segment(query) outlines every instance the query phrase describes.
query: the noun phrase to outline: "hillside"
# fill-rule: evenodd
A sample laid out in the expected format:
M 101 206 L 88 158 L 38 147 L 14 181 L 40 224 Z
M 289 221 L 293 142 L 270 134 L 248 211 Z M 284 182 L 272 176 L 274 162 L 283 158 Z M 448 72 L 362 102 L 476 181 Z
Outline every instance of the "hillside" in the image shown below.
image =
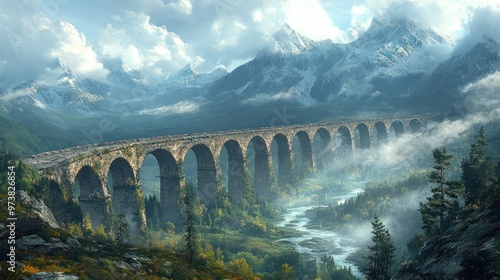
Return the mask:
M 459 222 L 450 228 L 441 236 L 437 236 L 427 241 L 420 250 L 417 257 L 414 259 L 402 264 L 399 271 L 392 279 L 399 280 L 444 279 L 498 279 L 500 276 L 499 266 L 500 268 L 500 200 L 496 202 L 477 209 L 466 219 Z

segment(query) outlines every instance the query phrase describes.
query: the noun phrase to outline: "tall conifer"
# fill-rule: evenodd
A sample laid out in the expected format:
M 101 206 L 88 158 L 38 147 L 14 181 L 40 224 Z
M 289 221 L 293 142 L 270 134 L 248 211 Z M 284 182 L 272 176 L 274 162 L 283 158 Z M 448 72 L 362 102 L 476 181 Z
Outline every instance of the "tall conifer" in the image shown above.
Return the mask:
M 439 234 L 442 234 L 449 226 L 454 219 L 457 211 L 458 211 L 458 204 L 457 199 L 462 190 L 462 186 L 461 182 L 447 180 L 445 172 L 451 166 L 452 155 L 448 155 L 445 147 L 441 150 L 437 149 L 433 150 L 434 164 L 433 169 L 429 175 L 429 182 L 437 185 L 431 187 L 432 196 L 427 198 L 427 203 L 420 203 L 420 210 L 423 222 L 423 227 L 428 237 L 436 234 L 436 223 L 439 230 Z
M 368 265 L 365 272 L 367 279 L 372 280 L 386 280 L 390 279 L 389 270 L 392 264 L 395 250 L 395 246 L 388 231 L 380 220 L 375 214 L 374 221 L 371 222 L 372 226 L 372 240 L 374 244 L 373 246 L 368 246 L 370 254 L 366 258 Z

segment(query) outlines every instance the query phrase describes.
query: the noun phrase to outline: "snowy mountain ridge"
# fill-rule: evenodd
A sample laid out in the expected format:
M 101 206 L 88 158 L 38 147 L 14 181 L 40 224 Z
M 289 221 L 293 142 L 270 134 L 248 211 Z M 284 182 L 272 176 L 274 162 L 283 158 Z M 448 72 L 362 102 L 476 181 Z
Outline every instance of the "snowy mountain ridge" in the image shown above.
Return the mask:
M 178 72 L 168 77 L 165 82 L 160 85 L 160 88 L 164 88 L 167 89 L 173 87 L 201 87 L 206 85 L 224 76 L 228 73 L 224 67 L 220 66 L 211 72 L 207 73 L 201 73 L 193 64 L 189 63 L 178 71 Z
M 50 72 L 52 79 L 25 82 L 11 89 L 0 89 L 0 100 L 5 101 L 2 109 L 22 106 L 38 110 L 73 111 L 85 114 L 123 114 L 112 110 L 125 104 L 131 114 L 172 115 L 166 111 L 171 110 L 184 114 L 202 111 L 208 105 L 211 109 L 243 106 L 257 110 L 264 106 L 284 106 L 283 104 L 304 108 L 333 104 L 339 108 L 348 108 L 363 102 L 374 102 L 384 108 L 393 108 L 392 103 L 403 102 L 411 96 L 419 97 L 436 91 L 437 86 L 448 88 L 456 88 L 466 81 L 471 82 L 500 67 L 497 43 L 486 40 L 460 56 L 450 56 L 453 49 L 451 39 L 405 18 L 373 18 L 371 27 L 355 41 L 345 44 L 336 44 L 330 40 L 314 41 L 303 36 L 285 24 L 272 37 L 273 42 L 262 49 L 254 59 L 236 68 L 229 73 L 221 66 L 208 73 L 202 73 L 193 64 L 189 64 L 163 80 L 150 83 L 143 73 L 129 68 L 119 59 L 106 59 L 103 63 L 108 70 L 107 83 L 87 78 L 82 80 L 58 59 Z
M 273 36 L 274 45 L 272 51 L 275 51 L 283 55 L 295 55 L 300 54 L 304 52 L 310 51 L 316 44 L 314 41 L 303 36 L 296 31 L 292 29 L 289 25 L 285 23 Z
M 375 93 L 384 94 L 382 90 L 372 89 L 373 79 L 396 79 L 411 75 L 429 75 L 441 61 L 433 55 L 432 48 L 446 48 L 452 43 L 449 39 L 428 28 L 422 27 L 410 20 L 402 18 L 375 18 L 370 28 L 356 40 L 347 44 L 336 44 L 329 40 L 313 41 L 304 37 L 285 24 L 273 37 L 274 48 L 261 50 L 255 59 L 237 68 L 231 73 L 214 83 L 209 95 L 215 100 L 231 100 L 243 103 L 255 103 L 280 100 L 295 101 L 304 106 L 313 106 L 319 103 L 332 101 L 340 95 L 370 96 Z

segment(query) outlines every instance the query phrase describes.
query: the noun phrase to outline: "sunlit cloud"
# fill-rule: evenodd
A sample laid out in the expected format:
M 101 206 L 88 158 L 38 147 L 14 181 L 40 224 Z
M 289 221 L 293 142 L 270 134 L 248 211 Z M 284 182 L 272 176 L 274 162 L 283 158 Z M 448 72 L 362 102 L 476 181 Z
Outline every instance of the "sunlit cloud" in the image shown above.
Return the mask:
M 200 104 L 192 101 L 182 101 L 172 105 L 164 106 L 157 108 L 142 110 L 137 113 L 140 115 L 149 115 L 164 116 L 171 115 L 186 114 L 193 113 L 197 112 L 200 108 Z
M 91 43 L 87 40 L 85 35 L 77 30 L 75 26 L 69 22 L 52 20 L 39 14 L 35 16 L 22 14 L 17 16 L 3 14 L 0 18 L 0 34 L 5 35 L 0 42 L 1 57 L 6 84 L 22 82 L 32 79 L 38 79 L 47 68 L 53 68 L 60 61 L 72 69 L 75 74 L 96 79 L 103 80 L 107 74 L 107 70 L 103 66 Z
M 466 49 L 482 38 L 483 32 L 497 41 L 500 4 L 493 0 L 474 1 L 434 0 L 362 0 L 333 2 L 324 0 L 227 1 L 215 0 L 198 1 L 184 0 L 174 0 L 126 1 L 116 4 L 93 0 L 82 2 L 72 0 L 48 10 L 44 1 L 13 1 L 0 0 L 2 8 L 0 12 L 0 59 L 3 63 L 3 83 L 9 82 L 14 84 L 31 79 L 37 79 L 40 73 L 53 64 L 55 56 L 61 58 L 76 74 L 101 80 L 105 78 L 108 71 L 101 62 L 108 58 L 120 58 L 131 70 L 137 70 L 156 81 L 160 81 L 190 62 L 197 64 L 201 71 L 207 72 L 223 64 L 230 71 L 241 64 L 254 58 L 259 51 L 271 43 L 272 36 L 285 22 L 303 35 L 315 40 L 329 39 L 337 43 L 345 43 L 356 39 L 367 30 L 373 17 L 391 15 L 406 16 L 457 40 L 457 53 Z
M 125 11 L 123 17 L 119 17 L 112 23 L 107 24 L 101 32 L 96 48 L 102 56 L 121 59 L 126 67 L 148 73 L 151 73 L 160 80 L 165 79 L 169 74 L 190 62 L 199 58 L 193 55 L 188 44 L 187 44 L 176 34 L 168 31 L 165 26 L 156 26 L 150 22 L 150 17 L 143 13 L 138 13 L 130 11 Z

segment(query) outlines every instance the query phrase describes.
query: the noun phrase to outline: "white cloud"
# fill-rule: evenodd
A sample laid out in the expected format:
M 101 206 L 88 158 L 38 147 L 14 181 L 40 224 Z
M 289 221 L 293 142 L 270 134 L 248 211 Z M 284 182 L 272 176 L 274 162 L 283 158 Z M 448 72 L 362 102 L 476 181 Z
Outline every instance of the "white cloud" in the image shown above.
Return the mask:
M 172 10 L 177 12 L 182 15 L 186 15 L 187 16 L 191 14 L 193 7 L 190 1 L 188 0 L 181 0 L 177 1 L 173 1 L 165 5 L 168 8 L 172 9 Z
M 139 115 L 158 115 L 165 116 L 170 115 L 183 114 L 194 113 L 198 111 L 201 105 L 197 103 L 192 101 L 182 101 L 172 105 L 164 106 L 158 108 L 150 109 L 143 110 L 138 112 Z
M 403 134 L 402 136 L 382 145 L 376 149 L 368 151 L 356 150 L 355 155 L 355 159 L 368 166 L 373 166 L 381 168 L 410 165 L 427 153 L 433 149 L 449 145 L 455 141 L 461 139 L 471 131 L 474 126 L 500 120 L 500 70 L 490 75 L 466 86 L 461 92 L 467 95 L 464 105 L 467 111 L 467 115 L 463 119 L 455 120 L 445 120 L 439 123 L 432 123 L 428 124 L 424 132 L 413 134 Z
M 263 17 L 264 17 L 263 13 L 261 9 L 255 9 L 252 13 L 252 17 L 253 21 L 257 23 L 261 23 L 263 21 Z
M 91 77 L 103 80 L 107 72 L 103 67 L 92 47 L 86 40 L 85 36 L 76 29 L 72 24 L 65 22 L 57 22 L 52 24 L 48 30 L 53 33 L 53 38 L 56 45 L 50 50 L 49 55 L 55 59 L 60 58 L 68 65 L 73 72 L 84 77 Z
M 165 26 L 159 26 L 152 24 L 149 16 L 143 13 L 138 13 L 130 11 L 126 11 L 123 16 L 119 17 L 112 23 L 107 24 L 101 33 L 97 47 L 100 54 L 106 57 L 115 58 L 120 58 L 128 68 L 141 71 L 146 77 L 155 79 L 160 82 L 171 73 L 190 62 L 200 62 L 202 59 L 192 54 L 191 47 L 182 40 L 177 34 L 168 31 Z
M 259 104 L 264 104 L 275 101 L 284 100 L 284 101 L 293 99 L 295 95 L 292 91 L 288 91 L 290 92 L 281 92 L 273 95 L 263 94 L 258 94 L 255 96 L 242 101 L 242 104 L 254 104 L 252 105 Z
M 354 40 L 368 28 L 372 17 L 386 12 L 406 16 L 430 26 L 445 34 L 451 34 L 457 39 L 466 34 L 472 43 L 477 30 L 490 30 L 489 34 L 500 34 L 490 23 L 497 18 L 486 13 L 474 17 L 474 12 L 479 6 L 486 10 L 498 10 L 499 2 L 494 0 L 465 1 L 447 0 L 356 0 L 352 1 L 302 0 L 247 1 L 239 0 L 206 0 L 200 1 L 176 0 L 123 1 L 118 4 L 93 0 L 85 1 L 66 1 L 51 11 L 43 8 L 46 1 L 38 0 L 30 1 L 24 0 L 14 1 L 0 0 L 0 51 L 0 61 L 7 61 L 3 69 L 11 78 L 24 76 L 21 80 L 33 79 L 50 64 L 55 56 L 61 56 L 74 71 L 84 76 L 101 77 L 106 73 L 99 61 L 102 56 L 122 59 L 129 67 L 160 80 L 190 62 L 197 64 L 201 71 L 210 71 L 219 65 L 225 65 L 230 71 L 240 64 L 254 58 L 258 51 L 268 44 L 272 34 L 286 22 L 303 35 L 317 40 L 329 38 L 336 42 L 344 42 Z M 482 25 L 473 18 L 483 18 L 486 25 Z M 471 22 L 470 32 L 464 31 L 464 26 Z M 45 15 L 38 18 L 34 15 Z
M 15 91 L 9 91 L 0 96 L 0 100 L 7 102 L 15 99 L 21 97 L 31 95 L 35 92 L 34 90 L 27 88 L 29 89 L 23 89 Z
M 85 36 L 80 32 L 70 22 L 52 20 L 39 11 L 23 14 L 18 7 L 11 8 L 7 6 L 6 14 L 0 15 L 0 60 L 5 61 L 5 87 L 31 79 L 37 79 L 47 68 L 53 69 L 59 59 L 69 66 L 75 74 L 99 79 L 103 79 L 107 72 L 99 61 L 92 45 L 87 41 Z
M 476 9 L 481 7 L 489 9 L 498 9 L 499 5 L 498 1 L 494 0 L 462 1 L 448 0 L 366 0 L 364 5 L 375 15 L 380 15 L 388 13 L 407 17 L 416 21 L 427 25 L 439 32 L 451 36 L 457 40 L 464 35 L 464 28 Z
M 335 42 L 341 42 L 345 41 L 343 32 L 336 26 L 335 26 L 326 10 L 324 8 L 320 1 L 314 0 L 315 1 L 305 0 L 289 0 L 281 5 L 284 16 L 284 21 L 288 23 L 291 27 L 303 35 L 315 40 L 331 39 Z
M 465 101 L 465 109 L 470 112 L 490 112 L 490 114 L 495 115 L 500 119 L 500 71 L 498 71 L 470 84 L 463 88 L 462 92 L 467 95 Z
M 483 36 L 487 36 L 488 38 L 493 39 L 500 44 L 500 6 L 496 8 L 490 8 L 482 7 L 475 10 L 470 19 L 467 23 L 466 28 L 466 32 L 464 36 L 458 41 L 455 49 L 454 54 L 460 54 L 465 52 L 472 48 L 475 44 L 482 40 L 483 40 Z
M 365 6 L 359 5 L 361 6 L 354 5 L 351 9 L 351 19 L 350 26 L 346 32 L 346 36 L 347 40 L 351 41 L 357 38 L 368 29 L 371 23 L 372 17 L 372 12 Z
M 158 26 L 151 23 L 150 16 L 143 13 L 138 13 L 130 11 L 126 11 L 122 17 L 116 19 L 113 23 L 107 24 L 102 31 L 97 44 L 97 48 L 100 54 L 106 57 L 115 58 L 120 58 L 128 68 L 141 71 L 147 73 L 152 73 L 157 79 L 161 80 L 168 76 L 171 72 L 185 65 L 190 62 L 199 62 L 201 59 L 192 54 L 191 47 L 187 44 L 175 33 L 169 32 L 165 26 Z

